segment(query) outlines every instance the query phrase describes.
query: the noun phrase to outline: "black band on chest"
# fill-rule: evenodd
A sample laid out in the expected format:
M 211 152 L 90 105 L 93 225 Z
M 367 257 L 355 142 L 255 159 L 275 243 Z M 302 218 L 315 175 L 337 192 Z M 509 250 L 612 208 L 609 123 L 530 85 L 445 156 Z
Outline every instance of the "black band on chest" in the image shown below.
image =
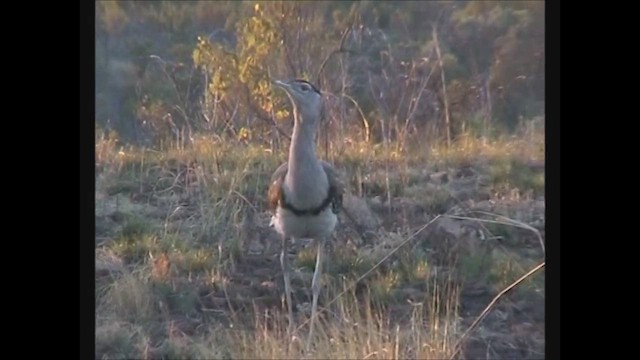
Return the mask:
M 333 188 L 330 188 L 327 196 L 323 202 L 317 207 L 309 209 L 299 209 L 294 206 L 286 201 L 284 194 L 282 191 L 280 204 L 282 208 L 289 210 L 297 216 L 303 216 L 310 215 L 317 216 L 329 206 L 334 202 L 335 192 Z

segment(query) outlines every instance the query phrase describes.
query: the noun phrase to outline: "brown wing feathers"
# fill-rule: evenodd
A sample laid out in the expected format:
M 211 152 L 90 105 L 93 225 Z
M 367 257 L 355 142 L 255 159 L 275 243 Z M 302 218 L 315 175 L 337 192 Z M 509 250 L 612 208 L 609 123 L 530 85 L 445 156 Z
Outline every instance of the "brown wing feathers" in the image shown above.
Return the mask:
M 268 206 L 271 211 L 275 213 L 275 211 L 280 204 L 284 202 L 284 192 L 282 186 L 288 167 L 286 161 L 276 169 L 271 178 L 271 183 L 268 190 Z

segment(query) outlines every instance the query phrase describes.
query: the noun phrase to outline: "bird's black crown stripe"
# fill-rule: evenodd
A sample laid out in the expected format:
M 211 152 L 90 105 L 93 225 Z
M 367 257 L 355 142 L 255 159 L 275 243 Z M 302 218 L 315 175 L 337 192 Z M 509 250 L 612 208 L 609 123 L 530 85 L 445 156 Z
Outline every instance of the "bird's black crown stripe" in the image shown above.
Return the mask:
M 308 84 L 313 90 L 319 94 L 320 94 L 320 92 L 318 88 L 309 82 L 305 80 L 301 79 L 295 79 L 294 82 L 299 82 Z

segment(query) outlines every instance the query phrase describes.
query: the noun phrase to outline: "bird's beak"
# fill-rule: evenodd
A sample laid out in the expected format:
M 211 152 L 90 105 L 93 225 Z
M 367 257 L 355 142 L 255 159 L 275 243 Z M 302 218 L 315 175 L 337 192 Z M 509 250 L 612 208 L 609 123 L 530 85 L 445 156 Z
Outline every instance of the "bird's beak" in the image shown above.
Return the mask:
M 273 84 L 276 85 L 276 86 L 288 91 L 290 88 L 289 84 L 285 82 L 278 80 L 272 80 Z

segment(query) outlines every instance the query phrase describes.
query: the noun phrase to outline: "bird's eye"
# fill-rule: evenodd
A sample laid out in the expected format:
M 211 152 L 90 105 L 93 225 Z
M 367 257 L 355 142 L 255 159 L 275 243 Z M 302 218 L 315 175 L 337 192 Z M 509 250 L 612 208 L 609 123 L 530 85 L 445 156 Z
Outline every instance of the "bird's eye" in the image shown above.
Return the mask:
M 309 86 L 305 84 L 302 84 L 300 87 L 300 88 L 302 92 L 306 92 L 309 91 Z

